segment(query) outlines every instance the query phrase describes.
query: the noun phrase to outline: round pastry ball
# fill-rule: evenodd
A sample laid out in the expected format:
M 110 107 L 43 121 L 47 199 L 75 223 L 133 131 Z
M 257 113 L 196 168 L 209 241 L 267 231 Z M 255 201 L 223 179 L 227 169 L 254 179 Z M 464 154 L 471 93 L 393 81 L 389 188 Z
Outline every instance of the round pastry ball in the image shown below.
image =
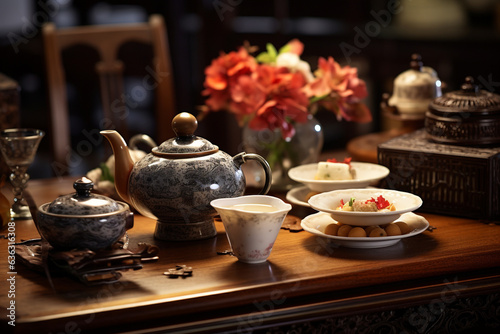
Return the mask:
M 401 235 L 401 231 L 398 225 L 394 223 L 393 224 L 389 224 L 385 229 L 385 233 L 386 232 L 388 236 L 394 236 Z
M 387 236 L 387 234 L 384 229 L 383 229 L 379 227 L 374 229 L 370 232 L 369 237 L 382 237 Z
M 369 236 L 372 230 L 376 228 L 380 228 L 379 227 L 378 225 L 374 225 L 370 226 L 367 226 L 365 229 L 366 235 Z
M 406 223 L 401 221 L 398 221 L 394 223 L 397 224 L 401 231 L 401 234 L 406 234 L 410 232 L 411 230 L 410 226 Z
M 355 227 L 351 229 L 348 234 L 348 237 L 365 237 L 367 236 L 365 230 L 361 227 Z
M 335 223 L 330 223 L 332 224 L 327 225 L 325 229 L 324 233 L 329 235 L 336 236 L 338 232 L 339 227 L 340 227 L 339 225 Z
M 352 226 L 348 225 L 343 225 L 341 226 L 340 226 L 337 232 L 337 236 L 347 237 L 349 233 L 352 228 Z

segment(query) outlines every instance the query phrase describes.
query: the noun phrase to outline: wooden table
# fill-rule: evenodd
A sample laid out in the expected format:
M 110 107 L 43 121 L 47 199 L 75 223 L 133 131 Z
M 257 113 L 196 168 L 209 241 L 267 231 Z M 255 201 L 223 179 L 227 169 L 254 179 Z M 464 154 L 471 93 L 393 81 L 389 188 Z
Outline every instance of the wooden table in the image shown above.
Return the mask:
M 46 277 L 16 262 L 12 271 L 7 266 L 8 240 L 0 239 L 0 270 L 1 284 L 0 301 L 2 325 L 9 330 L 15 329 L 19 333 L 79 333 L 99 328 L 103 332 L 181 332 L 186 333 L 215 332 L 257 332 L 280 326 L 280 330 L 293 329 L 311 333 L 311 328 L 349 328 L 357 332 L 376 332 L 382 328 L 390 329 L 395 332 L 422 333 L 453 326 L 481 328 L 483 334 L 491 326 L 500 326 L 500 226 L 493 223 L 421 213 L 436 229 L 401 241 L 390 247 L 368 250 L 337 247 L 323 239 L 304 231 L 297 233 L 281 230 L 268 262 L 256 265 L 245 264 L 228 255 L 217 255 L 217 251 L 226 251 L 229 247 L 221 222 L 217 224 L 218 235 L 212 239 L 193 242 L 169 242 L 153 240 L 155 221 L 136 214 L 134 228 L 129 231 L 132 246 L 140 241 L 158 245 L 161 250 L 158 262 L 144 264 L 141 270 L 125 272 L 118 283 L 89 287 L 68 277 L 53 276 L 55 290 L 51 289 Z M 72 192 L 72 179 L 30 180 L 29 191 L 39 204 Z M 17 221 L 15 229 L 16 241 L 38 237 L 33 221 Z M 183 264 L 190 266 L 194 269 L 192 277 L 172 279 L 162 274 L 168 269 Z M 6 324 L 8 306 L 15 302 L 15 328 Z M 314 212 L 311 208 L 294 207 L 292 214 L 303 216 Z M 10 277 L 15 284 L 4 284 Z M 15 289 L 15 296 L 8 292 Z

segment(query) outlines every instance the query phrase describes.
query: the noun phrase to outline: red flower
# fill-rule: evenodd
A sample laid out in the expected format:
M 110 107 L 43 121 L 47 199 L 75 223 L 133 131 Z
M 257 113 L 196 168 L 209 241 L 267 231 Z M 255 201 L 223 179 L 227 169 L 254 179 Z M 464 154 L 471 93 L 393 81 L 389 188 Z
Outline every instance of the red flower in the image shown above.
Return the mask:
M 334 112 L 339 120 L 343 118 L 349 121 L 366 122 L 372 121 L 371 115 L 367 107 L 359 101 L 368 95 L 365 82 L 357 77 L 357 69 L 349 66 L 341 67 L 331 56 L 327 60 L 320 57 L 318 61 L 318 69 L 315 73 L 317 78 L 309 83 L 304 89 L 307 95 L 311 97 L 321 98 L 319 104 L 325 108 Z
M 237 52 L 222 53 L 206 68 L 203 95 L 208 96 L 204 111 L 226 110 L 234 113 L 241 125 L 247 123 L 254 129 L 280 129 L 283 138 L 290 138 L 295 134 L 294 123 L 306 122 L 309 113 L 319 105 L 334 112 L 339 120 L 344 118 L 348 121 L 365 122 L 371 121 L 370 111 L 361 101 L 367 94 L 365 82 L 357 77 L 357 69 L 349 66 L 341 67 L 332 57 L 318 59 L 318 69 L 313 77 L 308 64 L 296 57 L 302 54 L 304 46 L 298 39 L 294 39 L 281 49 L 280 57 L 272 45 L 267 46 L 268 51 L 258 56 L 259 61 L 266 64 L 261 64 L 242 47 Z M 280 67 L 276 65 L 276 59 L 279 59 Z M 286 55 L 286 52 L 292 54 L 297 56 Z
M 235 114 L 239 122 L 242 123 L 250 116 L 265 102 L 266 94 L 263 88 L 255 79 L 250 76 L 240 76 L 234 84 L 230 92 L 229 110 Z
M 290 73 L 288 69 L 284 68 L 279 68 L 267 65 L 261 65 L 257 70 L 257 80 L 261 86 L 265 88 L 267 100 L 257 111 L 254 118 L 250 121 L 249 126 L 254 129 L 258 130 L 268 128 L 272 130 L 280 128 L 283 139 L 290 138 L 295 134 L 292 122 L 306 122 L 308 115 L 308 109 L 309 101 L 302 88 L 305 84 L 305 78 L 299 73 Z
M 294 39 L 287 43 L 287 44 L 290 48 L 289 52 L 296 54 L 300 56 L 303 52 L 304 46 L 302 42 L 301 43 L 298 39 Z
M 209 97 L 206 101 L 206 105 L 212 110 L 223 110 L 227 108 L 231 99 L 232 91 L 236 86 L 241 76 L 249 75 L 254 72 L 258 64 L 254 58 L 248 54 L 244 48 L 240 48 L 238 52 L 231 52 L 228 54 L 221 53 L 219 57 L 212 61 L 211 65 L 206 68 L 205 73 L 206 76 L 204 84 L 205 89 L 202 94 Z

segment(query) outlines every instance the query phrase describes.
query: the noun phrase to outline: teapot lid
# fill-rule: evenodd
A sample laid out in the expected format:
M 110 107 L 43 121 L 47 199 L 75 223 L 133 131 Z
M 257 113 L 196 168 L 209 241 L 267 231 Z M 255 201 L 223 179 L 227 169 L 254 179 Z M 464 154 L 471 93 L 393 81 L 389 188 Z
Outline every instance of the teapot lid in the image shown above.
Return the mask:
M 196 117 L 191 114 L 186 112 L 182 112 L 175 116 L 172 121 L 172 127 L 177 137 L 166 140 L 159 146 L 152 149 L 152 153 L 156 156 L 173 159 L 197 157 L 212 154 L 219 150 L 218 146 L 214 145 L 206 139 L 194 135 L 195 130 L 197 129 L 198 123 Z
M 93 215 L 109 213 L 120 211 L 121 209 L 120 205 L 115 201 L 108 197 L 91 193 L 94 184 L 91 180 L 85 177 L 83 177 L 74 182 L 73 186 L 76 191 L 76 193 L 61 196 L 49 204 L 46 210 L 50 213 L 62 215 Z
M 429 109 L 430 112 L 444 116 L 450 116 L 455 113 L 468 112 L 473 116 L 500 114 L 500 95 L 488 91 L 482 90 L 474 83 L 474 79 L 470 76 L 465 78 L 465 83 L 462 85 L 460 90 L 447 93 L 431 102 Z
M 427 85 L 435 85 L 439 79 L 435 70 L 431 67 L 423 65 L 422 59 L 421 55 L 417 54 L 411 54 L 410 68 L 409 69 L 399 74 L 394 81 L 394 85 L 408 86 Z

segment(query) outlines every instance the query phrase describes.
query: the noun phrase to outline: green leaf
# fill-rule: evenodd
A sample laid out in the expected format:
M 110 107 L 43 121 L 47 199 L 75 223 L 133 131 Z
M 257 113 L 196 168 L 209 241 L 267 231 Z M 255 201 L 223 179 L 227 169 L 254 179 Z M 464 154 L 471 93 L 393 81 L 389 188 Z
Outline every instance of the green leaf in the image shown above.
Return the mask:
M 256 60 L 261 63 L 272 63 L 276 62 L 276 59 L 278 54 L 276 49 L 272 44 L 268 43 L 266 47 L 267 52 L 263 52 L 258 55 L 257 54 Z
M 319 101 L 327 97 L 328 97 L 329 94 L 324 94 L 326 95 L 319 96 L 315 96 L 311 98 L 310 97 L 310 102 L 311 104 Z
M 288 44 L 284 45 L 284 46 L 280 48 L 279 53 L 279 54 L 284 53 L 290 52 L 291 48 L 292 47 Z
M 353 206 L 353 204 L 355 200 L 356 199 L 351 197 L 349 202 L 349 206 Z
M 101 171 L 102 171 L 101 180 L 106 180 L 114 183 L 114 179 L 112 175 L 111 174 L 109 167 L 104 163 L 101 163 L 99 167 L 100 167 Z
M 267 43 L 266 46 L 267 51 L 270 56 L 273 60 L 275 60 L 278 54 L 277 50 L 276 49 L 271 43 Z
M 256 60 L 260 63 L 272 63 L 273 61 L 273 60 L 267 52 L 263 52 L 258 55 L 257 54 Z

